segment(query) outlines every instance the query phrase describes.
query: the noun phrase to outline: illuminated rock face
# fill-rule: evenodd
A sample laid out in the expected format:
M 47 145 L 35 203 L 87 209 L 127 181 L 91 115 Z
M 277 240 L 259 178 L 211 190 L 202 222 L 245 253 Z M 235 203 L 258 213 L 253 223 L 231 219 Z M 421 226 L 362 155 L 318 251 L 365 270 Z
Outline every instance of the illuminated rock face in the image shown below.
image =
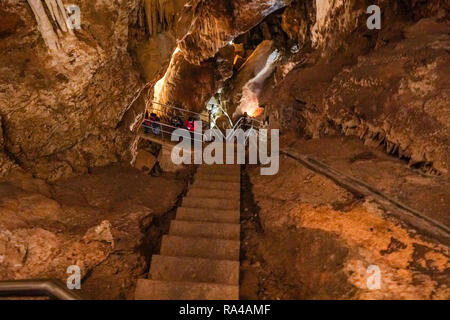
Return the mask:
M 187 62 L 180 50 L 173 56 L 165 76 L 161 81 L 161 91 L 155 90 L 155 101 L 160 103 L 167 104 L 176 105 L 185 109 L 198 112 L 202 112 L 207 102 L 218 89 L 223 82 L 231 77 L 233 73 L 233 66 L 234 50 L 233 46 L 227 46 L 220 50 L 217 54 L 214 59 L 209 59 L 198 66 Z
M 236 116 L 240 116 L 245 112 L 252 116 L 258 115 L 261 111 L 259 108 L 259 103 L 258 98 L 264 85 L 266 79 L 273 71 L 274 67 L 272 67 L 269 61 L 276 55 L 276 50 L 273 41 L 267 40 L 259 44 L 241 67 L 235 73 L 234 77 L 227 86 L 227 89 L 224 95 L 227 99 L 226 102 L 230 115 L 236 112 Z
M 381 146 L 389 153 L 409 161 L 410 165 L 421 168 L 430 173 L 450 174 L 450 125 L 448 97 L 449 72 L 442 72 L 450 62 L 446 48 L 450 41 L 448 25 L 445 21 L 449 6 L 438 0 L 411 4 L 383 1 L 379 4 L 383 11 L 382 30 L 368 30 L 366 8 L 358 1 L 329 0 L 306 5 L 299 1 L 295 1 L 284 11 L 282 25 L 283 29 L 292 41 L 298 41 L 299 53 L 287 54 L 272 80 L 267 83 L 259 103 L 266 105 L 266 113 L 271 119 L 271 124 L 276 127 L 291 128 L 308 137 L 318 138 L 330 134 L 342 134 L 360 137 L 368 145 Z
M 227 44 L 239 35 L 248 31 L 259 23 L 266 17 L 275 11 L 287 5 L 291 1 L 287 0 L 249 0 L 215 1 L 211 0 L 203 1 L 196 0 L 192 6 L 193 18 L 192 23 L 186 35 L 179 44 L 180 49 L 187 60 L 192 63 L 197 64 L 215 56 L 219 49 Z
M 186 9 L 180 15 L 180 21 L 189 21 L 189 27 L 180 38 L 177 47 L 179 51 L 173 55 L 164 78 L 161 84 L 162 90 L 154 97 L 157 102 L 178 105 L 187 109 L 199 112 L 203 110 L 206 103 L 232 74 L 233 68 L 234 53 L 229 43 L 237 36 L 248 31 L 273 12 L 287 5 L 290 1 L 279 0 L 269 1 L 256 0 L 248 1 L 237 0 L 231 1 L 197 1 L 190 2 Z M 182 30 L 181 22 L 173 28 Z

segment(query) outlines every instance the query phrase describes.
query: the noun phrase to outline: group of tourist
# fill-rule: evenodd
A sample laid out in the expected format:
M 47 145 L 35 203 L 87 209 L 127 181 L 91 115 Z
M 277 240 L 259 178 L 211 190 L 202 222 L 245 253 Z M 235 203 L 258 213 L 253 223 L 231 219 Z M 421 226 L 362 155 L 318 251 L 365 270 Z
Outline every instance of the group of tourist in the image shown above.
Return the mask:
M 163 125 L 159 116 L 155 113 L 150 113 L 146 112 L 144 121 L 142 125 L 145 134 L 152 133 L 156 135 L 160 135 L 162 130 L 161 127 Z M 170 124 L 165 126 L 172 129 L 171 131 L 184 128 L 190 132 L 194 132 L 197 126 L 193 117 L 189 117 L 184 123 L 181 117 L 175 114 L 170 120 Z

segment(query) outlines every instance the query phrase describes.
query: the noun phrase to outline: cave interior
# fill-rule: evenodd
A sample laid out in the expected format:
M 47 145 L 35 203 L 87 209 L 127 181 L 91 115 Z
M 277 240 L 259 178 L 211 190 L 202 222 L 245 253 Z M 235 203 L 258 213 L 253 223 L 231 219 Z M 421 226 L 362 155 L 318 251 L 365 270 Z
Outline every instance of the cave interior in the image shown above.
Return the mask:
M 62 0 L 1 0 L 0 15 L 0 297 L 4 295 L 1 283 L 40 279 L 58 280 L 65 284 L 74 265 L 80 272 L 76 294 L 88 299 L 238 299 L 245 300 L 352 299 L 359 300 L 390 299 L 450 300 L 450 3 L 445 0 L 141 0 L 117 1 Z M 189 137 L 195 137 L 194 130 L 215 129 L 225 138 L 230 130 L 250 130 L 243 148 L 243 162 L 209 166 L 203 162 L 174 163 L 172 133 L 181 127 Z M 252 142 L 258 148 L 269 141 L 270 164 L 260 153 L 252 162 Z M 276 171 L 265 169 L 276 160 Z M 262 140 L 264 129 L 272 135 Z

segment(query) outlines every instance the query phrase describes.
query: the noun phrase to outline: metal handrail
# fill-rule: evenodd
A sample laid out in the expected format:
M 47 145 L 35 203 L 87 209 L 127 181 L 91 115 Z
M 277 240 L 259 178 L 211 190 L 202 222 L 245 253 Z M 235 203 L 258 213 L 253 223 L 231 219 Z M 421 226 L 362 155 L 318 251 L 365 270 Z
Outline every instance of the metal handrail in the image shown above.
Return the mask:
M 164 104 L 157 102 L 152 102 L 151 104 L 151 108 L 147 109 L 151 112 L 155 112 L 155 113 L 163 111 L 164 110 L 159 110 L 153 105 L 158 105 L 163 107 L 167 109 L 166 113 L 170 114 L 170 112 L 175 113 L 173 112 L 184 113 L 186 117 L 187 116 L 192 116 L 192 117 L 202 121 L 210 123 L 209 122 L 209 116 L 189 110 L 187 110 L 170 105 Z M 167 114 L 166 115 L 162 115 L 162 116 L 168 118 L 165 120 L 170 120 Z
M 142 123 L 142 127 L 152 132 L 143 132 L 146 134 L 152 134 L 157 136 L 161 136 L 163 141 L 165 141 L 165 137 L 164 134 L 172 135 L 173 131 L 179 129 L 188 132 L 191 136 L 191 140 L 200 142 L 205 143 L 203 133 L 199 134 L 195 132 L 192 132 L 186 129 L 177 127 L 170 125 L 164 123 L 160 121 L 154 121 L 149 119 L 145 119 Z M 245 143 L 247 142 L 251 134 L 258 133 L 255 129 L 255 122 L 260 126 L 261 122 L 255 119 L 251 119 L 242 117 L 236 123 L 231 130 L 228 135 L 225 135 L 219 130 L 223 140 L 228 141 L 235 136 L 236 131 L 242 127 L 244 119 L 251 121 L 249 130 L 247 130 L 245 138 Z M 156 123 L 159 127 L 159 133 L 157 134 L 152 130 L 156 129 L 151 125 Z M 152 124 L 150 125 L 144 124 L 148 120 Z M 168 130 L 162 129 L 164 128 L 168 128 Z M 198 137 L 200 134 L 201 138 Z M 171 141 L 171 139 L 168 140 Z
M 251 118 L 241 117 L 236 123 L 232 129 L 232 130 L 229 135 L 226 136 L 226 140 L 229 141 L 230 138 L 234 137 L 235 133 L 237 130 L 242 128 L 243 122 L 244 120 L 249 121 L 250 121 L 250 124 L 248 130 L 244 133 L 246 133 L 245 138 L 245 142 L 247 142 L 251 134 L 255 134 L 258 135 L 258 132 L 254 128 L 259 129 L 263 127 L 263 123 L 261 121 Z
M 0 281 L 0 296 L 7 297 L 17 297 L 44 296 L 55 299 L 62 300 L 83 300 L 81 296 L 70 290 L 67 287 L 62 281 L 54 279 L 48 279 L 46 280 L 20 280 Z
M 200 141 L 203 143 L 203 134 L 201 134 L 202 138 L 202 139 L 198 139 L 198 133 L 189 131 L 189 130 L 182 128 L 180 128 L 160 122 L 158 122 L 147 119 L 143 121 L 142 126 L 144 128 L 149 129 L 150 132 L 144 134 L 152 134 L 158 136 L 160 135 L 162 138 L 164 142 L 165 138 L 164 134 L 167 134 L 172 135 L 173 131 L 177 130 L 178 129 L 186 132 L 190 134 L 191 136 L 191 140 L 196 141 Z M 153 129 L 156 129 L 151 125 L 145 125 L 145 121 L 149 121 L 153 124 L 157 124 L 159 126 L 160 134 L 153 133 Z M 168 130 L 162 129 L 164 128 L 168 128 Z M 171 142 L 171 139 L 167 140 Z

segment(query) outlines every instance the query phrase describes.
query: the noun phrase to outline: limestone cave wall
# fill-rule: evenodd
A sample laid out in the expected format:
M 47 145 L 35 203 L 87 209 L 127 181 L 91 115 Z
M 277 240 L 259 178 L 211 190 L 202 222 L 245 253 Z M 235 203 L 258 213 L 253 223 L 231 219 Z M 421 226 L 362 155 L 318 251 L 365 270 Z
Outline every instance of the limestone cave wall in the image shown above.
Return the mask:
M 449 3 L 444 1 L 376 1 L 382 10 L 382 28 L 378 30 L 369 30 L 366 25 L 367 18 L 366 9 L 373 1 L 330 1 L 294 1 L 284 10 L 281 25 L 291 44 L 296 43 L 294 49 L 285 48 L 284 56 L 272 78 L 268 81 L 258 102 L 265 107 L 265 112 L 273 127 L 296 130 L 302 137 L 317 138 L 331 134 L 341 134 L 359 136 L 367 145 L 381 146 L 389 153 L 407 160 L 411 166 L 423 169 L 427 173 L 448 175 L 450 171 L 450 123 L 448 98 L 449 78 Z
M 1 163 L 2 168 L 12 162 L 38 177 L 53 180 L 86 172 L 91 167 L 100 166 L 128 158 L 128 147 L 131 137 L 128 130 L 117 129 L 134 94 L 143 84 L 128 52 L 130 27 L 136 23 L 140 0 L 112 2 L 79 0 L 70 2 L 81 7 L 82 29 L 63 32 L 57 21 L 51 18 L 53 13 L 40 1 L 40 12 L 29 5 L 37 2 L 5 0 L 0 3 L 1 22 L 0 35 L 0 113 L 2 120 L 3 141 L 2 146 L 9 160 Z M 41 19 L 51 28 L 43 29 Z M 44 32 L 51 32 L 50 40 Z

